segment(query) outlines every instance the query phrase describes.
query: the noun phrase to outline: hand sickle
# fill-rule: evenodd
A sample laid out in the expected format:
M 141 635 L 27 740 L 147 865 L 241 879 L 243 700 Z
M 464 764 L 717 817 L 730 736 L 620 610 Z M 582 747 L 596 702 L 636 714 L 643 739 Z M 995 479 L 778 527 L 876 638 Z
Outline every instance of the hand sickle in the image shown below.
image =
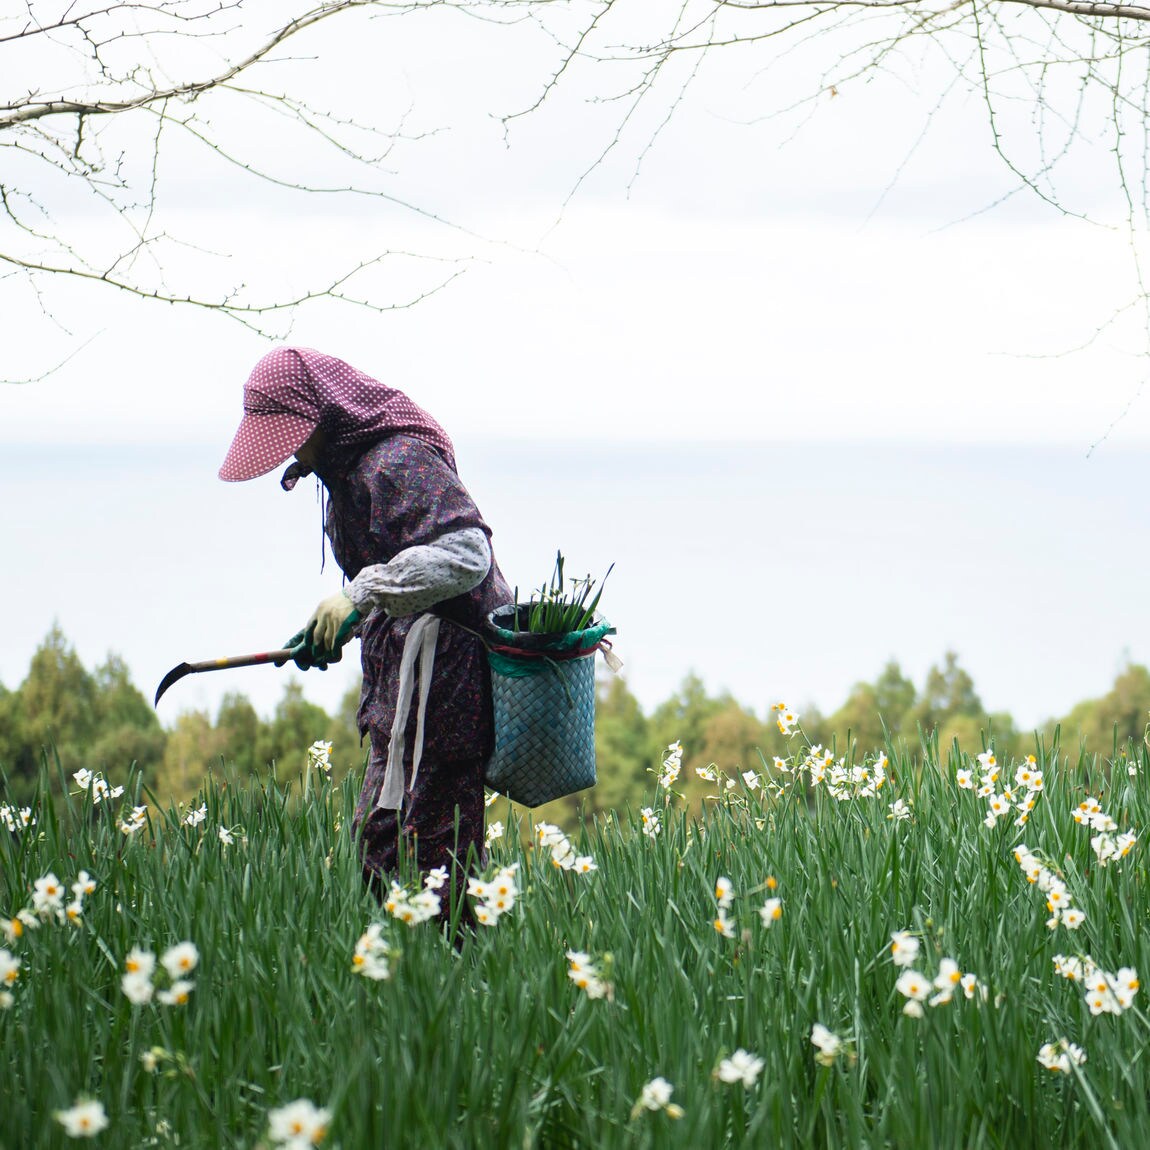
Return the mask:
M 157 690 L 154 701 L 157 706 L 162 695 L 176 682 L 189 674 L 273 663 L 281 666 L 290 659 L 292 654 L 291 647 L 262 653 L 221 658 L 192 663 L 182 663 L 173 668 L 162 679 Z

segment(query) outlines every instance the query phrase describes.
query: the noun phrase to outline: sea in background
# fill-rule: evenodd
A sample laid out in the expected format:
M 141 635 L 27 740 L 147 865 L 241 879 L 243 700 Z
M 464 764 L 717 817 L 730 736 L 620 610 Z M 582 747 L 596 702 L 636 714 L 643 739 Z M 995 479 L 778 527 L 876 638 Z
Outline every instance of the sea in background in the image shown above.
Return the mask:
M 566 556 L 568 573 L 601 578 L 613 562 L 600 606 L 614 625 L 626 682 L 648 712 L 696 672 L 712 695 L 726 690 L 762 715 L 774 700 L 831 711 L 843 702 L 853 682 L 873 679 L 891 657 L 920 685 L 930 665 L 955 649 L 989 710 L 1009 710 L 1024 729 L 1106 691 L 1125 661 L 1150 662 L 1145 576 L 1150 566 L 1145 452 L 1103 444 L 1089 456 L 1085 447 L 880 443 L 546 443 L 472 439 L 456 443 L 460 473 L 493 530 L 497 561 L 522 598 L 549 578 L 557 548 Z M 274 648 L 302 625 L 319 599 L 339 587 L 340 574 L 329 554 L 321 572 L 320 509 L 310 479 L 285 495 L 272 475 L 243 485 L 219 483 L 220 445 L 79 446 L 6 445 L 0 476 L 0 595 L 5 607 L 0 637 L 0 684 L 16 687 L 49 628 L 57 621 L 89 669 L 116 651 L 149 698 L 162 675 L 176 663 Z M 354 658 L 324 673 L 258 668 L 199 675 L 175 686 L 159 707 L 166 724 L 185 708 L 214 709 L 225 691 L 243 691 L 266 716 L 281 696 L 285 678 L 299 676 L 309 697 L 331 709 L 354 681 Z

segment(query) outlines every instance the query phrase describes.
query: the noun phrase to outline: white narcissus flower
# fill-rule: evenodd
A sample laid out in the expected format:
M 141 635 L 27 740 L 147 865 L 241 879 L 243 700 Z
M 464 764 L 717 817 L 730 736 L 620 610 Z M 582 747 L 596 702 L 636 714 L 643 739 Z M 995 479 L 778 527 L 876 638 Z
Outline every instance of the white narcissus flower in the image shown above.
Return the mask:
M 930 998 L 929 1004 L 933 1007 L 949 1003 L 956 989 L 961 985 L 962 973 L 956 962 L 948 957 L 940 960 L 938 973 L 933 981 L 933 986 L 937 989 L 937 993 Z
M 660 832 L 660 816 L 649 807 L 641 808 L 640 814 L 642 821 L 642 830 L 644 835 L 652 838 L 657 837 Z
M 1077 929 L 1085 920 L 1086 916 L 1084 912 L 1077 908 L 1070 907 L 1061 914 L 1061 923 L 1069 929 Z
M 898 931 L 891 934 L 892 943 L 890 948 L 892 960 L 896 966 L 905 967 L 910 966 L 918 956 L 920 945 L 918 938 L 906 931 Z
M 440 912 L 442 904 L 441 899 L 437 892 L 428 888 L 424 888 L 411 896 L 409 903 L 420 911 L 422 921 L 427 921 L 437 916 Z
M 357 941 L 353 958 L 352 969 L 357 973 L 373 981 L 381 981 L 390 978 L 389 950 L 382 936 L 382 928 L 380 924 L 372 923 Z
M 120 829 L 123 834 L 130 836 L 142 829 L 146 825 L 147 805 L 141 805 L 132 808 L 131 814 L 120 822 Z
M 91 782 L 90 791 L 94 805 L 98 805 L 105 799 L 114 799 L 120 797 L 124 790 L 123 786 L 110 786 L 102 775 L 97 774 Z
M 772 925 L 782 917 L 782 909 L 781 900 L 777 898 L 768 898 L 760 909 L 760 916 L 764 927 L 769 929 Z
M 353 971 L 372 981 L 382 981 L 390 979 L 391 973 L 389 960 L 386 956 L 374 954 L 358 955 L 353 958 Z
M 576 862 L 576 857 L 574 846 L 565 838 L 560 842 L 554 843 L 551 848 L 551 864 L 559 869 L 568 870 L 574 869 Z
M 726 908 L 720 906 L 717 912 L 717 916 L 713 921 L 713 926 L 716 932 L 727 938 L 731 938 L 735 937 L 735 923 L 728 919 Z
M 791 729 L 797 724 L 799 716 L 795 713 L 784 703 L 779 703 L 772 706 L 772 710 L 779 712 L 776 721 L 779 730 L 784 736 L 789 737 L 796 732 Z
M 945 957 L 940 960 L 939 971 L 932 984 L 937 988 L 944 989 L 948 987 L 953 988 L 960 984 L 962 973 L 956 962 L 952 958 Z
M 139 948 L 132 948 L 125 958 L 125 970 L 130 974 L 140 975 L 148 980 L 155 970 L 156 958 L 154 954 Z
M 164 1005 L 177 1006 L 186 1005 L 195 985 L 189 980 L 175 980 L 168 989 L 156 992 L 156 999 Z
M 552 824 L 542 822 L 536 828 L 536 833 L 541 847 L 550 848 L 553 844 L 565 840 L 566 837 L 560 828 Z
M 499 913 L 486 903 L 483 903 L 474 908 L 474 917 L 481 925 L 490 926 L 494 925 L 500 916 Z
M 504 824 L 497 820 L 490 823 L 487 827 L 485 837 L 488 845 L 498 839 L 502 838 L 504 834 Z
M 1137 972 L 1134 968 L 1122 967 L 1108 979 L 1112 993 L 1122 1009 L 1129 1009 L 1133 1004 L 1133 1000 L 1140 986 Z
M 666 1080 L 660 1076 L 653 1079 L 644 1085 L 639 1096 L 639 1103 L 645 1109 L 656 1111 L 666 1106 L 670 1099 L 673 1092 L 673 1086 Z
M 22 960 L 5 949 L 0 947 L 0 987 L 11 987 L 16 981 Z
M 910 808 L 903 799 L 899 799 L 888 805 L 889 812 L 887 816 L 888 820 L 901 821 L 910 820 L 912 812 Z
M 328 741 L 316 740 L 308 749 L 309 764 L 312 768 L 330 772 L 332 765 L 330 759 L 332 748 L 332 743 Z
M 677 780 L 681 771 L 683 751 L 680 742 L 676 741 L 668 746 L 662 765 L 662 770 L 658 778 L 658 785 L 665 789 L 671 787 Z
M 73 774 L 74 780 L 81 789 L 87 790 L 91 784 L 93 777 L 91 770 L 83 768 Z
M 908 1000 L 904 1006 L 903 1013 L 913 1017 L 922 1017 L 923 1013 L 922 1002 L 931 996 L 931 982 L 927 977 L 916 970 L 907 968 L 903 970 L 896 983 L 896 990 Z
M 598 869 L 597 865 L 591 856 L 578 856 L 575 860 L 573 869 L 578 873 L 584 874 L 589 873 Z
M 656 1077 L 644 1085 L 632 1110 L 633 1118 L 643 1111 L 665 1111 L 669 1117 L 677 1119 L 683 1116 L 683 1109 L 669 1101 L 674 1087 L 662 1077 Z
M 739 1047 L 729 1058 L 721 1060 L 717 1070 L 718 1079 L 726 1083 L 734 1083 L 741 1082 L 748 1089 L 754 1086 L 765 1065 L 764 1060 Z
M 189 941 L 184 941 L 166 950 L 160 960 L 168 974 L 173 980 L 178 979 L 188 974 L 196 968 L 199 960 L 199 954 L 195 944 Z
M 816 1061 L 822 1065 L 830 1066 L 841 1052 L 843 1048 L 843 1040 L 829 1030 L 825 1025 L 816 1022 L 812 1028 L 811 1041 L 818 1051 L 814 1056 Z
M 749 770 L 742 773 L 742 779 L 749 790 L 753 791 L 758 789 L 761 783 L 759 775 L 753 770 Z
M 515 898 L 519 892 L 516 880 L 516 872 L 514 868 L 505 868 L 497 873 L 495 877 L 490 881 L 490 889 L 487 897 L 500 898 Z
M 221 843 L 226 846 L 234 845 L 234 837 L 231 831 L 227 828 L 221 825 L 218 829 L 218 836 Z
M 1081 1066 L 1086 1060 L 1085 1050 L 1063 1038 L 1054 1043 L 1043 1044 L 1038 1053 L 1037 1058 L 1041 1065 L 1052 1071 L 1070 1074 L 1073 1066 Z
M 484 880 L 472 878 L 467 879 L 467 893 L 479 901 L 479 905 L 474 908 L 475 919 L 482 925 L 493 926 L 501 916 L 514 909 L 520 892 L 518 886 L 516 877 L 519 865 L 515 863 L 501 869 L 492 879 Z M 562 841 L 566 843 L 565 836 Z
M 733 897 L 732 884 L 730 879 L 724 876 L 720 876 L 716 881 L 715 886 L 715 898 L 720 908 L 728 908 L 731 904 Z
M 89 874 L 86 870 L 81 870 L 77 878 L 76 882 L 73 883 L 71 888 L 77 899 L 81 899 L 85 896 L 92 894 L 95 890 L 97 886 L 96 882 Z
M 569 978 L 592 999 L 604 998 L 613 988 L 603 980 L 597 966 L 586 952 L 567 951 L 566 955 L 569 965 L 567 973 Z
M 121 981 L 121 987 L 124 994 L 133 1005 L 142 1005 L 151 1001 L 154 993 L 154 987 L 148 975 L 135 972 L 130 972 L 123 975 Z
M 332 1113 L 327 1109 L 316 1107 L 310 1100 L 300 1099 L 268 1112 L 268 1136 L 271 1141 L 292 1150 L 300 1150 L 304 1147 L 318 1145 L 325 1137 Z
M 200 805 L 200 807 L 189 811 L 185 816 L 183 820 L 183 824 L 190 827 L 196 827 L 207 818 L 206 802 Z
M 429 871 L 424 878 L 424 885 L 426 889 L 433 890 L 440 890 L 445 886 L 448 880 L 448 873 L 446 867 L 440 866 Z
M 967 999 L 973 999 L 979 991 L 984 1001 L 988 996 L 988 989 L 979 982 L 976 976 L 972 973 L 966 973 L 961 977 L 960 984 Z
M 54 873 L 49 873 L 35 881 L 33 893 L 33 907 L 39 913 L 62 910 L 64 893 L 64 887 Z
M 80 1100 L 70 1109 L 54 1112 L 54 1117 L 63 1127 L 67 1135 L 73 1138 L 94 1137 L 109 1126 L 109 1122 L 102 1103 L 95 1100 Z

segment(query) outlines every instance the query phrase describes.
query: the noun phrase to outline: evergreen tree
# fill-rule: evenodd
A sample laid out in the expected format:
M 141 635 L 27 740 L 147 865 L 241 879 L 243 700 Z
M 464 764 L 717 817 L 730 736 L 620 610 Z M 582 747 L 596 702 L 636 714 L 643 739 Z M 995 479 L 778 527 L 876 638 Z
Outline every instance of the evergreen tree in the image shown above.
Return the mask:
M 653 777 L 646 772 L 659 760 L 659 748 L 654 744 L 649 722 L 621 676 L 611 675 L 596 682 L 596 716 L 595 745 L 598 783 L 589 796 L 595 810 L 606 810 L 638 805 Z
M 263 724 L 251 703 L 245 695 L 231 691 L 222 698 L 218 711 L 215 726 L 225 763 L 232 764 L 239 773 L 251 773 L 260 770 L 265 765 L 257 760 L 257 748 L 260 741 Z
M 1117 676 L 1111 690 L 1100 698 L 1079 703 L 1060 722 L 1063 744 L 1068 749 L 1078 742 L 1083 742 L 1090 753 L 1110 756 L 1130 739 L 1139 740 L 1143 738 L 1150 715 L 1150 670 L 1140 664 L 1127 664 Z M 1054 722 L 1047 726 L 1047 734 L 1052 734 Z
M 918 701 L 914 684 L 903 674 L 896 660 L 889 660 L 874 684 L 859 682 L 853 687 L 847 700 L 825 723 L 829 733 L 838 736 L 838 751 L 845 754 L 848 731 L 857 754 L 866 755 L 885 746 L 884 722 L 891 735 L 906 734 L 908 726 L 911 738 L 916 735 L 913 713 Z
M 104 664 L 96 669 L 93 676 L 95 689 L 94 704 L 96 733 L 91 746 L 91 764 L 105 771 L 124 772 L 134 763 L 149 774 L 153 774 L 163 761 L 166 737 L 154 709 L 132 683 L 127 666 L 119 656 L 110 653 Z
M 8 741 L 14 744 L 8 769 L 14 795 L 30 791 L 38 777 L 43 754 L 57 755 L 64 772 L 71 773 L 93 763 L 92 750 L 98 723 L 96 681 L 85 669 L 58 625 L 54 623 L 49 633 L 32 658 L 27 676 L 7 709 L 16 717 Z

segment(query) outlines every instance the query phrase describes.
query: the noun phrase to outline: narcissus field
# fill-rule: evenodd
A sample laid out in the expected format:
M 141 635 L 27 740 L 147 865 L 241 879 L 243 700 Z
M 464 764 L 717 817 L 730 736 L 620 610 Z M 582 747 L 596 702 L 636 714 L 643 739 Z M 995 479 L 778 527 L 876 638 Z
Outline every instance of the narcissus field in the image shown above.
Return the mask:
M 219 777 L 189 807 L 160 809 L 133 772 L 118 783 L 91 772 L 44 782 L 29 807 L 0 804 L 0 1133 L 3 1150 L 91 1144 L 120 1147 L 552 1148 L 669 1147 L 1124 1147 L 1143 1145 L 1150 1126 L 1149 1024 L 1138 974 L 1149 969 L 1150 912 L 1142 831 L 1150 817 L 1150 758 L 1141 744 L 1097 756 L 1039 745 L 1021 762 L 999 762 L 992 747 L 893 746 L 860 758 L 809 745 L 789 720 L 791 754 L 743 772 L 717 764 L 700 772 L 712 793 L 697 817 L 680 800 L 682 748 L 673 743 L 653 769 L 648 805 L 575 827 L 552 827 L 493 798 L 487 864 L 466 878 L 416 872 L 374 897 L 364 886 L 351 829 L 355 783 L 332 784 L 318 743 L 304 788 Z

